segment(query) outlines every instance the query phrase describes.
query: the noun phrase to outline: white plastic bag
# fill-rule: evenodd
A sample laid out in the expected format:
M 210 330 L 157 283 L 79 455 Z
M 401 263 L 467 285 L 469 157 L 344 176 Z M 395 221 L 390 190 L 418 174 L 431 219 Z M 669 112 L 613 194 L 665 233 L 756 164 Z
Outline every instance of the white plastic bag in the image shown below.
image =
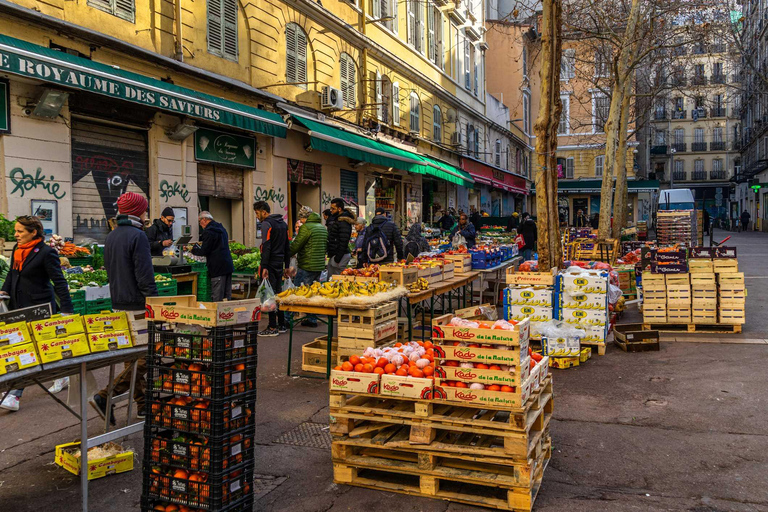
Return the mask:
M 608 297 L 610 305 L 615 305 L 623 293 L 621 288 L 615 286 L 609 283 L 608 286 Z
M 264 278 L 257 292 L 261 302 L 261 312 L 273 312 L 277 310 L 277 305 L 276 296 L 268 280 Z
M 466 246 L 467 244 L 465 239 L 458 230 L 457 232 L 452 239 L 452 246 L 453 248 L 457 248 L 461 246 Z

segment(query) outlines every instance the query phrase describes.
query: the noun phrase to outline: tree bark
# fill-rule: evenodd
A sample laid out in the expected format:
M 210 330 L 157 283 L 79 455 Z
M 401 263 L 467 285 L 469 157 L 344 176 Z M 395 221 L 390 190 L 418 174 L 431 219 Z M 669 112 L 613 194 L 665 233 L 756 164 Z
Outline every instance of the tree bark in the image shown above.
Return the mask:
M 623 94 L 619 127 L 618 146 L 616 160 L 616 179 L 614 197 L 614 209 L 613 238 L 621 239 L 621 229 L 625 226 L 627 219 L 627 171 L 626 167 L 627 153 L 627 133 L 630 110 L 631 86 L 631 81 L 627 80 L 625 84 Z
M 556 161 L 557 139 L 557 129 L 562 108 L 559 86 L 560 78 L 561 36 L 562 7 L 561 0 L 543 0 L 542 5 L 542 28 L 541 47 L 542 65 L 540 73 L 541 83 L 541 98 L 536 122 L 534 126 L 536 137 L 536 156 L 538 166 L 535 177 L 537 213 L 538 251 L 539 271 L 548 271 L 553 267 L 558 267 L 562 261 L 557 200 L 557 170 Z

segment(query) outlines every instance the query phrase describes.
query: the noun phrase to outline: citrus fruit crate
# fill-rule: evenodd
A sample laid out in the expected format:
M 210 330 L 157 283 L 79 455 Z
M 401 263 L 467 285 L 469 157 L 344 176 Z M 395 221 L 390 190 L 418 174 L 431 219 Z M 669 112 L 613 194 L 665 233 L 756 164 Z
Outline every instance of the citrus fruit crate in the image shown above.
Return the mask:
M 149 427 L 171 428 L 179 432 L 190 434 L 197 434 L 220 437 L 228 433 L 237 433 L 241 430 L 252 429 L 254 422 L 253 416 L 256 392 L 252 391 L 240 399 L 231 401 L 196 399 L 189 397 L 171 397 L 156 399 L 151 396 L 147 397 L 147 405 L 150 409 L 145 425 L 145 433 Z
M 159 322 L 149 322 L 148 327 L 148 336 L 152 351 L 156 357 L 172 358 L 177 362 L 181 361 L 195 363 L 227 363 L 231 364 L 244 363 L 248 357 L 256 355 L 258 325 L 254 322 L 233 326 L 203 328 L 202 332 L 195 330 L 187 332 L 177 332 L 170 328 L 170 324 Z
M 158 501 L 217 511 L 230 510 L 245 510 L 240 503 L 250 501 L 252 507 L 253 495 L 252 485 L 254 470 L 252 461 L 242 468 L 229 471 L 222 475 L 208 475 L 204 473 L 184 470 L 162 465 L 156 466 L 144 462 L 142 510 L 158 510 L 155 508 L 149 508 L 150 504 L 154 507 Z
M 101 299 L 90 301 L 85 301 L 85 309 L 87 314 L 99 313 L 103 311 L 112 311 L 112 302 L 110 298 Z
M 255 355 L 246 357 L 241 363 L 213 363 L 205 364 L 199 363 L 167 362 L 163 363 L 155 358 L 150 358 L 147 378 L 150 392 L 159 397 L 171 393 L 177 396 L 185 396 L 212 399 L 227 398 L 231 399 L 238 398 L 248 392 L 256 389 L 257 365 L 257 359 Z
M 254 431 L 244 434 L 227 434 L 220 438 L 180 434 L 169 429 L 160 429 L 153 427 L 145 430 L 145 453 L 149 454 L 144 459 L 154 466 L 163 465 L 176 469 L 182 469 L 188 471 L 203 472 L 210 476 L 224 473 L 228 471 L 235 470 L 247 463 L 254 460 Z
M 143 512 L 155 512 L 168 510 L 165 506 L 170 505 L 170 510 L 174 511 L 179 510 L 208 510 L 205 508 L 195 508 L 179 509 L 175 502 L 172 502 L 168 499 L 160 499 L 156 498 L 142 497 L 140 510 Z M 225 506 L 215 508 L 216 512 L 253 512 L 255 499 L 253 493 L 251 493 L 240 498 L 231 501 Z

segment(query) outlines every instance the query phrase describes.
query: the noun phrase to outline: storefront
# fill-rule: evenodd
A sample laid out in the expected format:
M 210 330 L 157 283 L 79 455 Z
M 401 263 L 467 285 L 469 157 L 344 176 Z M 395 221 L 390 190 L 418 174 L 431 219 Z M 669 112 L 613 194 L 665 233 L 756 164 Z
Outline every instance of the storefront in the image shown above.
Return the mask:
M 602 182 L 598 180 L 559 180 L 558 185 L 558 207 L 561 222 L 566 222 L 568 226 L 573 226 L 578 212 L 582 211 L 591 221 L 600 216 L 600 197 Z M 659 182 L 654 180 L 628 180 L 627 224 L 632 225 L 639 220 L 649 220 L 651 199 L 658 190 Z
M 526 179 L 503 170 L 474 159 L 462 157 L 462 167 L 476 182 L 474 190 L 470 192 L 470 198 L 469 203 L 479 210 L 483 210 L 493 217 L 501 217 L 511 215 L 513 211 L 522 212 L 525 198 L 529 193 Z

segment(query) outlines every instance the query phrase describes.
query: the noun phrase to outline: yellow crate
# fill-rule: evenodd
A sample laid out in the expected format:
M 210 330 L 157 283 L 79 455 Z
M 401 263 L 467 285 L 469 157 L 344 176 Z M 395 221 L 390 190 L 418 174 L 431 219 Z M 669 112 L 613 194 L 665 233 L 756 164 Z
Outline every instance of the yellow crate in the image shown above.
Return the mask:
M 133 346 L 130 331 L 124 330 L 126 331 L 95 332 L 88 335 L 88 342 L 92 353 L 130 348 Z
M 87 340 L 85 334 L 77 334 L 73 336 L 36 341 L 36 344 L 42 363 L 49 363 L 65 359 L 77 357 L 90 353 L 90 348 Z
M 690 283 L 693 288 L 697 287 L 715 285 L 716 283 L 716 276 L 713 272 L 709 272 L 705 273 L 692 273 L 690 276 Z
M 26 343 L 24 344 L 8 345 L 0 348 L 0 375 L 40 365 L 41 361 L 38 355 L 35 347 L 33 343 Z
M 671 285 L 677 286 L 684 285 L 690 285 L 690 274 L 684 273 L 679 273 L 675 274 L 666 274 L 666 284 L 668 288 Z
M 12 345 L 20 345 L 26 343 L 31 343 L 33 339 L 29 331 L 27 322 L 21 322 L 7 324 L 0 324 L 0 347 Z
M 710 273 L 714 273 L 712 259 L 698 259 L 689 259 L 688 264 L 690 273 L 693 274 Z
M 122 446 L 115 443 L 108 443 L 104 445 L 108 447 L 113 446 L 119 448 L 122 452 L 112 456 L 96 459 L 88 458 L 88 480 L 98 479 L 113 474 L 121 473 L 133 470 L 134 452 L 129 450 L 123 450 Z M 81 461 L 80 457 L 75 457 L 74 453 L 80 448 L 80 442 L 74 442 L 56 446 L 55 451 L 55 463 L 70 472 L 76 475 L 80 475 L 81 465 Z
M 719 323 L 724 324 L 745 324 L 745 311 L 743 307 L 739 308 L 725 308 L 721 307 L 719 310 Z
M 392 265 L 382 265 L 379 269 L 379 279 L 383 282 L 393 282 L 401 286 L 406 286 L 417 281 L 419 270 L 417 267 L 407 267 Z
M 83 334 L 85 331 L 81 315 L 73 315 L 69 316 L 55 315 L 50 318 L 42 320 L 30 322 L 30 328 L 36 341 L 42 341 L 60 337 L 72 336 L 78 334 Z
M 686 324 L 691 324 L 691 310 L 690 306 L 684 308 L 674 307 L 669 307 L 667 310 L 667 323 Z
M 129 324 L 126 312 L 114 312 L 112 313 L 104 313 L 84 315 L 83 319 L 87 333 L 113 331 L 125 331 L 129 330 Z

